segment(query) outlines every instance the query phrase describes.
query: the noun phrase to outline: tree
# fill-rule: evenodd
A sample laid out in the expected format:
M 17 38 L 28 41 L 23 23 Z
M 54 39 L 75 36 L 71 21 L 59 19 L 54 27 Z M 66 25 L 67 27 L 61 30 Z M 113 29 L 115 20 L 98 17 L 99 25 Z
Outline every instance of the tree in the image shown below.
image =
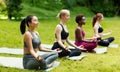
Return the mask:
M 3 13 L 5 11 L 6 7 L 6 6 L 3 0 L 0 0 L 0 13 Z
M 104 14 L 105 16 L 110 17 L 114 16 L 116 11 L 116 6 L 114 6 L 114 1 L 112 0 L 103 0 L 97 1 L 99 0 L 93 0 L 91 4 L 93 4 L 91 6 L 91 10 L 95 13 L 96 13 L 100 12 Z
M 114 0 L 114 2 L 117 8 L 116 11 L 115 16 L 116 16 L 120 15 L 120 0 Z
M 75 0 L 61 0 L 61 1 L 64 6 L 63 8 L 72 9 L 73 7 L 73 6 L 77 5 L 77 1 Z
M 8 19 L 11 20 L 13 16 L 15 19 L 16 20 L 20 19 L 21 15 L 20 11 L 22 10 L 21 4 L 22 2 L 22 0 L 6 0 L 7 9 L 8 15 Z

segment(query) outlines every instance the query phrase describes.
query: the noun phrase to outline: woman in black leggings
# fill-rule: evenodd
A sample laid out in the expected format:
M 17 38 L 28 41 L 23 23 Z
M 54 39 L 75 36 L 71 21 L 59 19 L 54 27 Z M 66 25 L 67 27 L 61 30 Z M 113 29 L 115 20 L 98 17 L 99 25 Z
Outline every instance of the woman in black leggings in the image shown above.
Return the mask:
M 97 37 L 98 43 L 98 45 L 103 46 L 109 46 L 110 43 L 114 41 L 114 37 L 109 37 L 105 39 L 102 39 L 103 36 L 106 36 L 112 33 L 111 32 L 110 30 L 108 33 L 104 33 L 103 35 L 103 29 L 101 25 L 100 24 L 100 23 L 103 19 L 103 14 L 101 13 L 97 13 L 93 18 L 92 24 L 94 29 L 94 36 Z
M 81 47 L 77 47 L 75 44 L 71 43 L 69 39 L 68 40 L 69 33 L 67 29 L 67 27 L 65 23 L 69 20 L 70 16 L 70 14 L 69 10 L 63 9 L 63 11 L 62 9 L 58 15 L 59 20 L 60 18 L 60 22 L 56 27 L 55 34 L 56 42 L 55 40 L 53 47 L 52 46 L 53 51 L 55 49 L 61 50 L 63 51 L 59 53 L 59 57 L 69 56 L 69 57 L 73 56 L 77 56 L 81 54 L 81 50 L 86 50 L 84 49 L 80 46 Z M 65 42 L 66 42 L 70 45 L 74 47 L 76 49 L 69 49 L 68 46 L 65 46 Z

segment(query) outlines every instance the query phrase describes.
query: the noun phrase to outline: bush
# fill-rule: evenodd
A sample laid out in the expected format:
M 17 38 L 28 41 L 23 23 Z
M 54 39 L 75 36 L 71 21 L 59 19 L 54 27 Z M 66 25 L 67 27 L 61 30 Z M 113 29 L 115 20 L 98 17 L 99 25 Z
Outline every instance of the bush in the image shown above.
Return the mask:
M 20 12 L 22 9 L 21 5 L 22 1 L 20 0 L 6 0 L 7 9 L 8 15 L 9 20 L 11 20 L 13 16 L 17 21 L 19 18 L 22 18 L 19 16 L 21 16 Z
M 107 3 L 106 0 L 100 0 L 99 2 L 96 0 L 94 0 L 92 3 L 91 10 L 95 13 L 96 13 L 100 12 L 104 14 L 104 16 L 109 17 L 113 17 L 114 16 L 116 11 L 116 6 L 115 8 L 113 0 L 109 0 Z

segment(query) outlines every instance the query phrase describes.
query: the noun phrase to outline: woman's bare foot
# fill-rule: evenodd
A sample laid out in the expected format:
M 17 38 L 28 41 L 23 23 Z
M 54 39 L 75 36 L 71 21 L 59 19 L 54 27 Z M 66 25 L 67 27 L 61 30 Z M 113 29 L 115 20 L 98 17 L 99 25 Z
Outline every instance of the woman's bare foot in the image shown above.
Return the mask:
M 94 50 L 92 50 L 88 52 L 92 53 L 96 53 L 96 51 Z
M 49 68 L 53 66 L 54 62 L 50 63 L 48 66 L 47 64 L 48 68 Z

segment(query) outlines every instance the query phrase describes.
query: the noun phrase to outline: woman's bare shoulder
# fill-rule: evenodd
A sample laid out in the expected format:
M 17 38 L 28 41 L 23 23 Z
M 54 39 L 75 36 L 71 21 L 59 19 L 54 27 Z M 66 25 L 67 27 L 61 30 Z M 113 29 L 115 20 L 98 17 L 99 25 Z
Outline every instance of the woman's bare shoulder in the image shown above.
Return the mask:
M 62 28 L 60 24 L 59 24 L 56 26 L 56 30 L 62 30 Z
M 30 32 L 28 31 L 26 31 L 24 35 L 24 38 L 30 38 L 31 36 Z

